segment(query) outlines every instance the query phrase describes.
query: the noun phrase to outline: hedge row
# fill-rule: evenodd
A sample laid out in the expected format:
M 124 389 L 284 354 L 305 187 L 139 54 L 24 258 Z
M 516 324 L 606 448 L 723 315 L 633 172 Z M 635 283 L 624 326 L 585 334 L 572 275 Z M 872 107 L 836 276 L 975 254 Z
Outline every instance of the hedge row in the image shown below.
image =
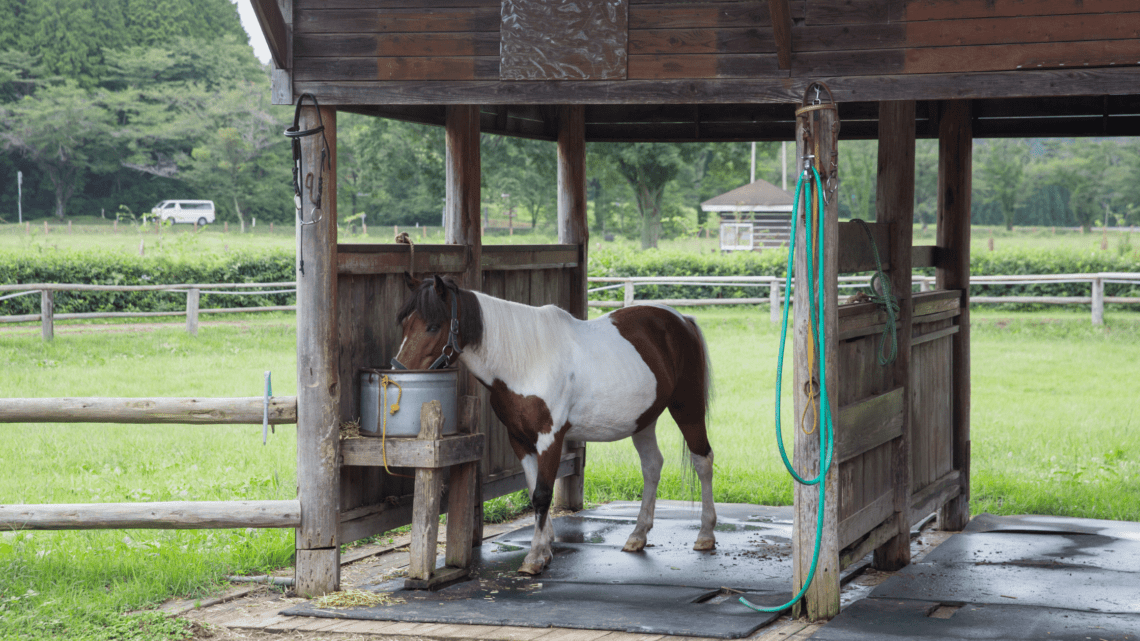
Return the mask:
M 174 259 L 163 257 L 141 257 L 109 252 L 57 252 L 0 259 L 0 284 L 47 283 L 130 285 L 286 282 L 295 280 L 295 261 L 293 252 L 229 253 L 223 256 L 208 255 L 194 259 Z M 140 292 L 57 292 L 54 301 L 55 312 L 60 313 L 145 311 L 180 311 L 185 309 L 186 299 L 184 294 L 156 291 Z M 251 295 L 218 295 L 202 294 L 200 308 L 277 306 L 295 304 L 295 294 Z M 0 301 L 0 315 L 34 314 L 40 312 L 40 297 L 33 295 Z
M 141 257 L 115 253 L 91 251 L 28 255 L 0 260 L 0 284 L 31 283 L 70 283 L 126 285 L 205 283 L 278 282 L 295 280 L 293 251 L 240 252 L 191 258 Z M 672 250 L 603 249 L 592 251 L 588 275 L 598 277 L 659 276 L 785 276 L 787 252 L 771 250 L 760 253 L 697 253 Z M 1028 251 L 976 252 L 972 257 L 972 274 L 979 275 L 1049 274 L 1111 272 L 1140 272 L 1140 254 L 1125 255 L 1104 251 L 1086 253 L 1036 250 Z M 185 296 L 162 292 L 73 292 L 57 294 L 55 305 L 58 313 L 122 311 L 179 311 L 185 308 Z M 637 299 L 693 298 L 720 297 L 729 298 L 766 297 L 767 287 L 638 286 Z M 1010 296 L 1014 295 L 1089 296 L 1088 284 L 1069 284 L 971 287 L 974 295 Z M 294 294 L 227 296 L 206 294 L 200 303 L 202 307 L 248 307 L 295 304 Z M 33 314 L 39 311 L 39 297 L 26 296 L 0 301 L 0 315 Z M 1140 286 L 1107 284 L 1107 296 L 1140 296 Z M 621 300 L 621 289 L 591 293 L 594 300 Z
M 712 252 L 703 254 L 666 250 L 641 251 L 605 248 L 591 253 L 589 275 L 597 277 L 660 276 L 785 276 L 787 251 L 769 250 L 761 253 L 741 252 L 726 254 Z M 1050 250 L 1011 250 L 999 252 L 978 252 L 971 256 L 971 270 L 974 275 L 1059 274 L 1110 272 L 1140 272 L 1140 254 L 1123 255 L 1109 251 L 1081 252 Z M 765 288 L 689 286 L 646 286 L 636 288 L 638 299 L 723 297 L 727 298 L 762 297 L 768 295 Z M 1042 285 L 1008 286 L 972 286 L 972 295 L 1004 296 L 1090 296 L 1090 286 L 1084 282 Z M 1121 284 L 1106 284 L 1106 296 L 1140 296 L 1140 287 Z M 597 300 L 621 300 L 622 291 L 617 289 L 593 293 L 590 298 Z M 934 270 L 922 270 L 931 274 Z

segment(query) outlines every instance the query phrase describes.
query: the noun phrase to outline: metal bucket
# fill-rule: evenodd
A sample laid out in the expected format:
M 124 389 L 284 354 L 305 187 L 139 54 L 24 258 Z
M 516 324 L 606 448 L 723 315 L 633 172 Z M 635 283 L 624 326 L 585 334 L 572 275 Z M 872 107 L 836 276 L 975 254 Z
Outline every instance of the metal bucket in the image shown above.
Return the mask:
M 456 434 L 458 430 L 457 415 L 457 370 L 386 370 L 362 369 L 360 375 L 360 397 L 361 435 L 380 436 L 384 432 L 389 437 L 417 437 L 421 431 L 420 412 L 423 403 L 435 400 L 440 401 L 444 422 L 442 428 L 442 435 Z M 386 376 L 397 385 L 388 383 L 386 398 L 380 382 Z M 387 416 L 386 432 L 381 431 L 381 418 Z M 398 410 L 391 414 L 390 408 L 398 402 Z

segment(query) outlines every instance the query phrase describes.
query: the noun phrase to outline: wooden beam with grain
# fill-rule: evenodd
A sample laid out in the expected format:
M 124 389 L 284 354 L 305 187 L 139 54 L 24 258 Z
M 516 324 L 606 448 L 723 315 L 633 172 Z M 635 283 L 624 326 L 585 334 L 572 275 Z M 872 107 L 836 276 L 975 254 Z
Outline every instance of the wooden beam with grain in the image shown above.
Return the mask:
M 340 415 L 340 385 L 353 383 L 339 380 L 338 315 L 331 312 L 337 308 L 337 206 L 336 153 L 337 111 L 329 107 L 301 109 L 301 130 L 324 126 L 324 134 L 301 138 L 303 166 L 315 176 L 301 197 L 300 220 L 310 224 L 296 224 L 298 254 L 297 281 L 297 469 L 298 489 L 302 507 L 302 522 L 296 533 L 296 591 L 303 596 L 319 596 L 339 589 L 340 574 L 338 529 L 340 500 L 338 451 Z M 318 206 L 318 186 L 324 184 Z
M 263 424 L 264 397 L 224 398 L 181 398 L 177 397 L 123 398 L 90 397 L 86 398 L 0 398 L 0 423 L 110 423 L 135 424 Z M 269 410 L 269 423 L 275 425 L 297 423 L 297 398 L 293 396 L 270 397 Z
M 80 530 L 103 529 L 206 529 L 229 528 L 297 528 L 301 522 L 301 508 L 299 500 L 267 500 L 263 501 L 178 501 L 168 502 L 0 505 L 0 530 Z
M 936 269 L 936 285 L 941 290 L 959 290 L 961 314 L 956 318 L 959 331 L 953 338 L 952 361 L 952 449 L 953 470 L 959 472 L 960 492 L 939 510 L 939 527 L 945 530 L 960 530 L 969 522 L 970 454 L 970 319 L 969 312 L 972 163 L 972 113 L 970 100 L 943 102 L 940 121 L 937 229 L 937 244 L 945 255 L 945 264 Z
M 291 67 L 289 59 L 289 43 L 292 35 L 279 6 L 277 0 L 252 0 L 251 4 L 270 51 L 275 67 L 281 70 L 289 70 Z
M 792 66 L 792 17 L 789 5 L 789 0 L 768 0 L 773 33 L 777 51 L 778 65 L 781 70 L 790 70 Z
M 899 308 L 896 323 L 897 352 L 894 362 L 887 365 L 890 370 L 890 381 L 902 392 L 899 401 L 899 436 L 891 446 L 890 461 L 891 508 L 894 514 L 894 529 L 881 541 L 876 541 L 873 563 L 876 569 L 887 571 L 898 570 L 910 563 L 910 536 L 909 501 L 911 493 L 911 357 L 911 339 L 913 328 L 912 270 L 916 132 L 916 106 L 914 101 L 881 102 L 879 110 L 879 138 L 877 168 L 876 220 L 890 228 L 887 247 L 893 262 L 887 273 L 892 293 L 897 297 Z

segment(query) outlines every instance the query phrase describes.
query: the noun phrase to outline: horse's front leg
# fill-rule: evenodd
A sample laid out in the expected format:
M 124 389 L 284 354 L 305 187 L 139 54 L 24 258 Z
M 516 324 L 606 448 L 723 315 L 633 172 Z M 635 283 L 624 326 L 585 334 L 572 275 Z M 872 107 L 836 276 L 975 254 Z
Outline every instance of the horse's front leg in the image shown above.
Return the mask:
M 531 548 L 519 570 L 520 574 L 535 575 L 540 573 L 552 557 L 551 544 L 554 538 L 554 529 L 549 511 L 553 496 L 553 489 L 561 457 L 563 436 L 560 430 L 549 437 L 539 439 L 537 454 L 528 454 L 522 461 L 530 489 L 531 501 L 535 511 L 535 529 Z
M 632 436 L 633 443 L 639 455 L 643 474 L 643 489 L 641 506 L 635 527 L 624 546 L 622 551 L 635 552 L 643 550 L 647 542 L 647 536 L 653 525 L 656 495 L 664 460 L 657 443 L 655 432 L 656 421 Z

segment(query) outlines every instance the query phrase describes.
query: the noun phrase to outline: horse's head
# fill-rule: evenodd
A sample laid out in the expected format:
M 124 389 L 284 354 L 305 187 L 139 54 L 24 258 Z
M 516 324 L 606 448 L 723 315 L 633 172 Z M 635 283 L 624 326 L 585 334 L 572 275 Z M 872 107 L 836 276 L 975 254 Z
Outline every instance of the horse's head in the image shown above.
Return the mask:
M 436 276 L 430 279 L 418 280 L 405 273 L 405 281 L 411 293 L 398 312 L 397 322 L 401 324 L 403 339 L 398 353 L 394 361 L 409 369 L 429 369 L 454 365 L 465 347 L 477 344 L 482 339 L 483 327 L 478 302 L 472 293 L 460 289 L 454 281 Z

